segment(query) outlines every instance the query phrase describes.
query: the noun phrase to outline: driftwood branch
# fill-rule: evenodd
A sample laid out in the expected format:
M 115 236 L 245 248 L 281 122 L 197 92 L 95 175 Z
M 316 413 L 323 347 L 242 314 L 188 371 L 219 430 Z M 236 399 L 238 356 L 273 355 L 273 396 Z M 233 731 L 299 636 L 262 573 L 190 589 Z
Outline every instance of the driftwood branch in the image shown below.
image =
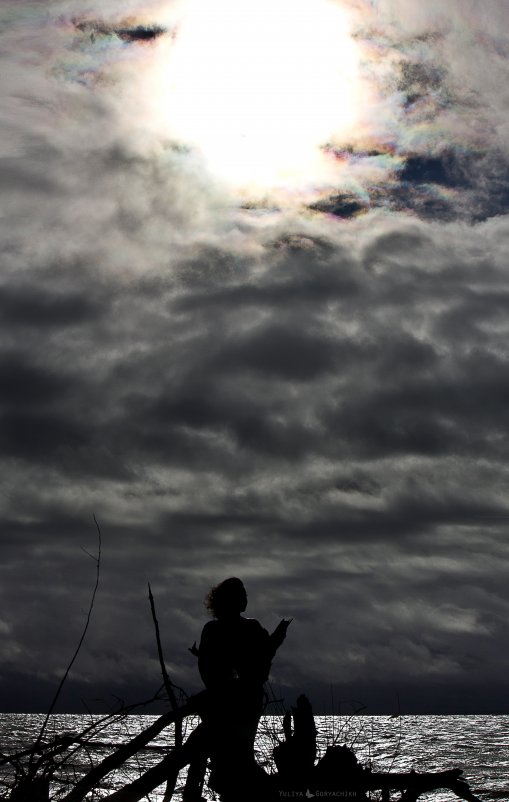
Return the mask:
M 107 757 L 77 782 L 73 789 L 63 798 L 61 802 L 82 802 L 88 792 L 92 790 L 107 775 L 118 768 L 130 758 L 143 748 L 154 738 L 167 727 L 185 716 L 198 712 L 199 703 L 203 693 L 190 698 L 187 703 L 176 711 L 169 711 L 161 716 L 151 725 L 126 744 Z M 159 782 L 164 782 L 164 778 Z
M 158 620 L 156 614 L 154 598 L 151 589 L 150 582 L 148 586 L 150 606 L 155 629 L 158 654 L 164 686 L 170 703 L 173 710 L 178 710 L 179 705 L 174 691 L 174 687 L 169 677 L 166 667 L 162 647 Z M 176 727 L 175 744 L 178 747 L 182 746 L 182 727 Z M 177 730 L 179 730 L 179 737 L 177 737 Z
M 441 772 L 418 773 L 414 771 L 407 773 L 375 773 L 362 768 L 352 750 L 342 746 L 328 747 L 325 754 L 306 778 L 306 784 L 313 790 L 328 792 L 337 790 L 364 793 L 368 791 L 381 790 L 383 798 L 388 798 L 389 792 L 395 790 L 403 792 L 401 799 L 405 802 L 415 802 L 421 794 L 442 789 L 451 790 L 458 798 L 471 802 L 481 802 L 471 791 L 468 784 L 462 777 L 462 769 L 453 769 Z
M 203 723 L 200 724 L 191 734 L 182 747 L 173 751 L 158 764 L 150 769 L 130 784 L 104 798 L 104 802 L 138 802 L 160 785 L 164 783 L 169 774 L 178 774 L 180 769 L 188 765 L 195 756 L 199 756 L 203 749 L 203 744 L 206 737 Z
M 284 742 L 274 748 L 274 759 L 281 778 L 291 778 L 291 782 L 305 783 L 313 770 L 316 758 L 316 731 L 311 704 L 305 696 L 301 695 L 292 711 L 285 714 L 283 721 Z
M 163 653 L 158 620 L 157 618 L 154 599 L 151 588 L 150 583 L 148 583 L 149 598 L 155 630 L 158 654 L 164 686 L 173 711 L 178 710 L 178 702 L 171 682 L 167 671 Z M 170 802 L 174 791 L 178 776 L 178 769 L 176 770 L 171 770 L 167 777 L 166 789 L 163 802 Z M 183 742 L 182 719 L 177 719 L 175 723 L 175 749 L 181 749 Z
M 463 772 L 459 769 L 453 769 L 442 772 L 428 773 L 419 773 L 413 772 L 402 774 L 388 774 L 380 773 L 366 774 L 365 778 L 361 780 L 360 785 L 363 790 L 393 790 L 406 791 L 406 800 L 416 799 L 422 794 L 437 790 L 446 789 L 452 791 L 459 798 L 471 802 L 482 802 L 470 790 L 468 784 L 461 776 Z
M 96 746 L 99 743 L 95 739 L 97 734 L 108 728 L 115 718 L 119 723 L 135 710 L 150 705 L 159 698 L 157 693 L 149 699 L 140 702 L 136 702 L 129 705 L 122 705 L 120 709 L 109 713 L 98 720 L 92 722 L 89 726 L 84 729 L 73 739 L 73 743 L 77 745 L 73 750 L 70 746 L 66 755 L 59 763 L 59 769 L 74 758 L 77 752 L 83 748 Z
M 98 536 L 98 549 L 96 558 L 93 557 L 96 563 L 96 579 L 89 606 L 84 627 L 80 639 L 73 655 L 66 669 L 57 689 L 44 720 L 34 745 L 29 765 L 28 776 L 34 776 L 38 766 L 33 766 L 33 758 L 37 752 L 37 748 L 41 742 L 50 718 L 54 710 L 64 685 L 75 661 L 80 651 L 88 630 L 99 584 L 100 573 L 102 538 L 101 531 L 97 520 L 94 513 L 93 517 Z

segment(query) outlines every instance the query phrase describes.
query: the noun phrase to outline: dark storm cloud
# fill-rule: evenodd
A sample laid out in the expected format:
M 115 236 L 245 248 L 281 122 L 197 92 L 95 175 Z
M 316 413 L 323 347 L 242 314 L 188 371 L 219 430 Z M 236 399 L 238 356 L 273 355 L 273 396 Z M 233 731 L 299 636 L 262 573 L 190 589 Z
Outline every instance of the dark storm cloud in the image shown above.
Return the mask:
M 457 175 L 458 171 L 454 154 L 446 153 L 439 157 L 435 156 L 411 156 L 406 159 L 404 167 L 399 174 L 400 181 L 414 183 L 435 183 L 447 186 L 464 186 L 466 183 L 464 175 Z
M 373 208 L 383 208 L 410 213 L 427 220 L 451 221 L 461 219 L 478 222 L 507 213 L 509 206 L 509 170 L 506 156 L 498 151 L 479 152 L 445 148 L 443 152 L 435 154 L 409 152 L 401 154 L 403 166 L 395 171 L 393 181 L 370 190 L 368 199 L 363 201 L 349 195 L 333 195 L 313 204 L 308 208 L 344 219 L 352 218 Z
M 25 284 L 13 284 L 15 285 L 0 288 L 0 314 L 5 321 L 15 327 L 24 327 L 28 328 L 73 326 L 86 321 L 92 322 L 100 316 L 103 309 L 92 297 L 88 297 L 75 291 L 67 292 L 46 291 L 42 288 L 33 289 Z
M 312 204 L 309 208 L 320 212 L 324 212 L 338 217 L 347 219 L 355 216 L 363 212 L 367 211 L 367 205 L 361 203 L 354 197 L 346 195 L 333 195 L 328 198 Z
M 260 327 L 250 332 L 228 348 L 223 349 L 216 362 L 216 368 L 220 371 L 232 372 L 236 370 L 259 373 L 266 375 L 272 374 L 282 380 L 311 381 L 318 378 L 321 374 L 328 373 L 338 366 L 341 351 L 336 342 L 325 333 L 320 334 L 309 331 L 304 333 L 296 330 L 290 319 L 288 327 L 278 324 Z M 352 355 L 345 350 L 345 356 L 349 359 Z
M 410 156 L 406 161 L 404 168 L 398 175 L 402 186 L 394 193 L 396 205 L 399 197 L 401 208 L 414 206 L 420 216 L 450 219 L 465 216 L 476 221 L 481 221 L 497 215 L 506 214 L 509 207 L 509 173 L 506 158 L 502 153 L 478 153 L 452 152 L 447 150 L 438 156 Z M 432 186 L 456 189 L 457 196 L 453 198 L 433 198 Z M 414 194 L 412 198 L 412 186 Z
M 142 41 L 150 41 L 167 32 L 162 26 L 145 26 L 117 27 L 109 26 L 99 22 L 89 21 L 76 21 L 75 24 L 77 29 L 90 35 L 92 42 L 99 36 L 116 36 L 128 43 Z
M 51 373 L 23 359 L 20 354 L 11 352 L 0 356 L 0 381 L 3 387 L 2 396 L 2 404 L 6 407 L 16 408 L 21 405 L 43 405 L 53 402 L 68 389 L 70 382 L 59 376 Z
M 405 107 L 410 110 L 417 103 L 427 99 L 432 95 L 434 102 L 437 106 L 443 106 L 450 102 L 447 96 L 447 73 L 444 66 L 436 63 L 406 60 L 401 63 L 400 69 L 401 75 L 398 88 L 405 93 Z
M 368 684 L 374 660 L 379 673 L 401 683 L 420 672 L 440 680 L 482 677 L 490 662 L 490 645 L 505 632 L 504 484 L 507 419 L 507 358 L 492 310 L 504 309 L 504 271 L 493 266 L 482 274 L 439 233 L 419 228 L 376 236 L 362 254 L 348 255 L 308 236 L 267 242 L 262 264 L 246 262 L 227 276 L 209 271 L 206 253 L 193 259 L 196 283 L 169 276 L 164 282 L 146 280 L 119 287 L 105 323 L 91 327 L 86 318 L 75 322 L 73 339 L 66 338 L 67 318 L 52 327 L 40 325 L 37 363 L 10 353 L 3 356 L 4 404 L 10 417 L 8 454 L 15 475 L 11 509 L 3 524 L 11 536 L 11 571 L 30 542 L 41 554 L 22 568 L 35 596 L 45 593 L 44 615 L 24 613 L 24 604 L 5 607 L 12 640 L 6 663 L 15 666 L 21 644 L 29 641 L 34 656 L 48 648 L 43 616 L 58 620 L 62 598 L 74 610 L 62 647 L 78 629 L 91 567 L 78 546 L 94 547 L 90 511 L 99 512 L 106 538 L 104 596 L 99 604 L 97 627 L 77 680 L 114 667 L 128 629 L 137 631 L 135 648 L 117 680 L 129 684 L 130 672 L 150 679 L 153 662 L 144 602 L 146 578 L 154 582 L 172 642 L 179 679 L 196 682 L 195 667 L 184 652 L 198 634 L 202 616 L 200 598 L 209 583 L 226 572 L 245 575 L 254 611 L 272 625 L 282 613 L 296 616 L 295 634 L 280 661 L 280 682 L 294 686 L 339 677 L 353 682 L 352 670 Z M 301 654 L 317 617 L 323 627 L 319 670 Z M 69 367 L 84 342 L 90 365 L 77 376 Z M 103 309 L 116 283 L 103 286 Z M 38 294 L 35 274 L 31 286 L 31 303 Z M 338 652 L 332 642 L 350 644 Z M 348 608 L 350 625 L 339 612 Z M 44 464 L 43 482 L 36 466 Z

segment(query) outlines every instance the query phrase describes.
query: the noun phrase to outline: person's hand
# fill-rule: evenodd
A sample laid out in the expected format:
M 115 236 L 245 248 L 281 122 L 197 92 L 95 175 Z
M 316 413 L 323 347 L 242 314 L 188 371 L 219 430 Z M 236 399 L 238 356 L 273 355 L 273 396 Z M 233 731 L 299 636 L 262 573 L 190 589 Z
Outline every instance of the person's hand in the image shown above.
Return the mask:
M 279 646 L 285 639 L 288 627 L 293 619 L 282 619 L 277 626 L 273 633 L 271 637 L 276 645 Z

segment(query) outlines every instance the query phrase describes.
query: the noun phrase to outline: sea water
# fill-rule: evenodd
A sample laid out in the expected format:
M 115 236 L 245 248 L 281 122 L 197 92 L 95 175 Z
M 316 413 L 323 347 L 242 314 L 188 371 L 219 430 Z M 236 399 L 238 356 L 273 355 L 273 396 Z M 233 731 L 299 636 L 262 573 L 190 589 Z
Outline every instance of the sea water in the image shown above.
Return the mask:
M 462 769 L 473 793 L 483 800 L 509 800 L 509 715 L 432 716 L 428 715 L 392 717 L 355 715 L 351 716 L 316 716 L 318 754 L 323 754 L 328 745 L 345 744 L 352 748 L 361 764 L 377 772 L 438 771 L 454 768 Z M 89 744 L 66 759 L 52 788 L 52 798 L 57 800 L 66 794 L 80 775 L 153 722 L 157 716 L 143 715 L 130 715 L 121 719 L 112 719 L 94 734 Z M 174 739 L 173 726 L 164 731 L 113 775 L 106 777 L 99 788 L 86 799 L 99 800 L 131 781 L 163 758 Z M 44 718 L 41 714 L 0 714 L 0 752 L 5 755 L 21 750 L 34 742 Z M 277 742 L 282 739 L 282 720 L 280 716 L 264 716 L 260 723 L 256 746 L 258 762 L 269 772 L 274 770 L 272 751 Z M 64 714 L 51 716 L 44 738 L 47 742 L 55 734 L 78 734 L 98 720 L 98 716 Z M 0 798 L 8 798 L 14 767 L 5 761 L 0 768 Z M 437 791 L 421 797 L 436 802 L 449 802 L 457 797 L 449 791 Z M 185 770 L 180 774 L 174 799 L 180 802 L 185 776 Z M 164 786 L 150 794 L 150 802 L 162 802 Z M 190 718 L 185 721 L 186 736 L 197 723 Z M 202 796 L 213 801 L 214 794 L 205 786 Z M 372 792 L 372 799 L 378 799 L 378 793 Z

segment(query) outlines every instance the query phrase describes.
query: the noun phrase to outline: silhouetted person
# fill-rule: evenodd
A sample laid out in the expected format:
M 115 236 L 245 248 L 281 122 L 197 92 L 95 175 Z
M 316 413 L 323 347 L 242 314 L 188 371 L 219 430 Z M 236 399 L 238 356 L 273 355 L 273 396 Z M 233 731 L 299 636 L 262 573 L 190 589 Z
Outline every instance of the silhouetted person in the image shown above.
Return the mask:
M 231 687 L 231 680 L 240 680 L 243 685 L 261 688 L 268 677 L 272 660 L 277 649 L 284 640 L 289 621 L 282 620 L 271 636 L 256 619 L 245 618 L 241 615 L 247 608 L 247 595 L 243 584 L 239 578 L 230 578 L 210 590 L 205 604 L 215 619 L 204 625 L 199 648 L 199 668 L 201 676 L 207 688 L 215 690 L 227 686 Z
M 263 684 L 267 680 L 274 654 L 283 641 L 290 621 L 282 620 L 271 636 L 257 620 L 241 616 L 247 606 L 247 595 L 243 584 L 239 578 L 231 578 L 212 588 L 205 603 L 214 618 L 203 627 L 198 654 L 198 663 L 201 676 L 209 692 L 209 699 L 203 719 L 209 734 L 209 747 L 211 758 L 211 788 L 221 793 L 222 800 L 248 799 L 250 792 L 255 793 L 258 775 L 262 770 L 257 766 L 254 756 L 254 744 L 258 723 L 263 707 Z

